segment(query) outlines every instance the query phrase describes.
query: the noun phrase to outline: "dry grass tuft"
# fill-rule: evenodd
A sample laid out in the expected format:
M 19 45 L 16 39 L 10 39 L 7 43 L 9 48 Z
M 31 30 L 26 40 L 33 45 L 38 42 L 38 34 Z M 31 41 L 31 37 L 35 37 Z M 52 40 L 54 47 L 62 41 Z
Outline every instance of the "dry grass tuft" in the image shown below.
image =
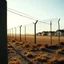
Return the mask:
M 58 59 L 58 60 L 57 64 L 64 64 L 64 58 L 62 58 Z
M 36 46 L 38 45 L 33 45 L 30 47 L 30 51 L 38 51 L 40 49 Z
M 48 44 L 43 45 L 47 48 L 48 48 Z
M 19 42 L 21 46 L 22 44 L 23 46 L 24 42 Z
M 33 44 L 32 47 L 33 48 L 37 48 L 37 44 Z
M 12 61 L 7 64 L 20 64 L 19 61 Z
M 20 64 L 20 63 L 17 58 L 11 58 L 8 64 Z
M 62 45 L 64 45 L 64 42 L 59 43 Z
M 56 57 L 54 57 L 48 61 L 48 64 L 56 64 L 56 63 L 58 60 L 58 58 Z
M 57 60 L 60 62 L 64 62 L 64 58 L 61 58 Z
M 45 46 L 41 46 L 40 45 L 39 50 L 46 50 L 46 47 Z
M 56 55 L 57 54 L 61 53 L 62 49 L 60 49 L 56 51 Z
M 10 46 L 9 42 L 8 45 L 9 46 Z
M 25 48 L 29 48 L 30 46 L 31 45 L 24 43 L 26 44 L 23 44 L 24 49 Z
M 19 46 L 20 45 L 18 41 L 17 43 L 16 41 L 15 46 Z
M 46 57 L 49 56 L 45 53 L 43 53 L 39 56 L 42 57 Z
M 44 57 L 43 58 L 39 57 L 36 57 L 32 60 L 34 61 L 45 62 L 48 60 Z
M 34 58 L 34 54 L 33 56 L 32 52 L 27 52 L 27 54 L 25 56 L 29 58 Z
M 64 54 L 64 49 L 60 49 L 56 51 L 56 54 Z
M 34 64 L 32 62 L 28 62 L 28 64 Z
M 39 47 L 43 45 L 42 44 L 38 44 L 35 46 Z
M 16 40 L 12 40 L 12 42 L 16 42 Z
M 12 48 L 8 48 L 8 51 L 12 51 L 13 49 Z

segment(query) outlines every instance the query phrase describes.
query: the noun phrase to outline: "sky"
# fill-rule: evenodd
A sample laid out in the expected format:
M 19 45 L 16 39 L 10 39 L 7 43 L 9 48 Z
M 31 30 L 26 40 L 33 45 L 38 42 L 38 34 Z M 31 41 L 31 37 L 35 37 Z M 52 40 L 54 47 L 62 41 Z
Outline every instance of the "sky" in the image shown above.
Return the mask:
M 48 19 L 52 19 L 52 21 L 54 17 L 55 18 L 60 18 L 60 28 L 63 29 L 64 29 L 64 0 L 7 0 L 7 8 L 10 8 L 21 12 L 27 14 L 36 18 L 38 18 L 35 20 L 47 20 L 45 22 L 49 23 Z M 9 30 L 9 28 L 18 27 L 16 26 L 24 25 L 35 22 L 35 21 L 21 16 L 14 14 L 8 11 L 7 12 L 7 26 Z M 55 24 L 54 21 L 53 21 L 53 25 L 55 25 L 56 29 L 57 29 L 56 25 L 57 27 L 57 21 L 59 20 L 55 20 Z M 45 26 L 45 24 L 42 25 L 45 27 L 46 27 L 45 30 L 48 26 L 47 25 Z M 53 29 L 55 29 L 54 26 L 53 27 Z M 41 27 L 40 25 L 39 27 Z

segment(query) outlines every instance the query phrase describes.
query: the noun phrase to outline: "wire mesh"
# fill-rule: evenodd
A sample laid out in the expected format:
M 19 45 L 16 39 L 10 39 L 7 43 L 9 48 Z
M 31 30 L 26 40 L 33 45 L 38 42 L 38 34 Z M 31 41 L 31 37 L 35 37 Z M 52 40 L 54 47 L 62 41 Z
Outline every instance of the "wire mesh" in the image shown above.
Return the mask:
M 36 42 L 37 44 L 41 44 L 45 45 L 46 44 L 50 44 L 50 35 L 49 37 L 48 33 L 50 30 L 50 25 L 45 23 L 39 22 L 36 24 L 36 35 L 37 33 L 36 38 Z
M 25 26 L 22 26 L 21 31 L 21 41 L 24 42 L 25 42 Z
M 26 26 L 26 42 L 33 44 L 34 44 L 34 24 L 32 23 L 27 25 Z

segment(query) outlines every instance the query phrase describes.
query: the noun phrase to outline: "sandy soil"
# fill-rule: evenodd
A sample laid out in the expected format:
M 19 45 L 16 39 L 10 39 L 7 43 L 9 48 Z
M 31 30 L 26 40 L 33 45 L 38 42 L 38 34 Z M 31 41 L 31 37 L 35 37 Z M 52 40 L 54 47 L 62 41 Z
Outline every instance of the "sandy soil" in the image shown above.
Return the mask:
M 44 45 L 45 44 L 49 44 L 50 46 L 51 41 L 51 37 L 49 36 L 36 36 L 36 42 L 37 44 L 40 43 Z M 21 41 L 23 42 L 27 42 L 33 44 L 34 42 L 34 36 L 32 35 L 28 35 L 27 34 L 26 39 L 24 35 L 21 36 Z M 55 36 L 52 36 L 52 44 L 58 44 L 59 42 L 59 37 Z M 64 36 L 61 36 L 60 38 L 60 42 L 64 42 Z M 20 41 L 20 36 L 17 35 L 16 38 L 16 40 Z M 10 39 L 15 39 L 14 35 L 13 38 L 11 37 L 9 37 Z
M 10 62 L 13 62 L 14 59 L 14 57 L 17 58 L 18 61 L 14 61 L 15 62 L 15 64 L 52 64 L 53 63 L 53 64 L 59 64 L 59 63 L 62 64 L 63 63 L 64 64 L 64 41 L 63 44 L 58 44 L 58 45 L 57 44 L 52 46 L 48 46 L 47 45 L 45 46 L 43 44 L 40 44 L 40 43 L 39 44 L 30 44 L 25 42 L 19 42 L 19 41 L 16 41 L 15 40 L 11 42 L 11 41 L 7 42 L 10 43 L 11 45 L 8 44 L 8 48 L 9 48 L 9 46 L 13 46 L 16 50 L 15 52 L 12 48 L 11 50 L 10 49 L 8 54 L 9 54 L 8 57 L 10 57 L 8 61 L 9 64 L 14 64 Z M 38 39 L 40 38 L 42 40 L 41 38 L 44 38 L 44 39 L 47 38 L 48 39 L 48 37 L 45 36 L 45 37 L 40 37 L 40 36 L 38 36 Z M 22 56 L 20 56 L 16 51 L 18 51 Z M 56 39 L 56 37 L 52 39 Z M 64 38 L 64 37 L 61 37 L 61 38 Z M 14 53 L 12 53 L 12 50 Z M 10 59 L 13 59 L 13 60 Z M 31 37 L 32 38 L 32 36 Z M 63 62 L 61 63 L 61 62 Z M 45 41 L 45 40 L 44 41 Z M 11 54 L 10 54 L 11 53 Z M 23 56 L 23 57 L 22 57 Z

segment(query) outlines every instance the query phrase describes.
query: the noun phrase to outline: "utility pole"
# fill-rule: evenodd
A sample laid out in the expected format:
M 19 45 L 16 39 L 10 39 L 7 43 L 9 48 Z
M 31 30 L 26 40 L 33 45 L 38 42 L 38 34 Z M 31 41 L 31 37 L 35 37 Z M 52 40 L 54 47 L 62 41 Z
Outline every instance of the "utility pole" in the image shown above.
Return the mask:
M 3 63 L 8 64 L 8 59 L 7 46 L 7 1 L 5 0 L 0 0 L 0 63 L 5 64 Z
M 38 21 L 38 19 L 34 24 L 34 44 L 36 44 L 36 25 Z

